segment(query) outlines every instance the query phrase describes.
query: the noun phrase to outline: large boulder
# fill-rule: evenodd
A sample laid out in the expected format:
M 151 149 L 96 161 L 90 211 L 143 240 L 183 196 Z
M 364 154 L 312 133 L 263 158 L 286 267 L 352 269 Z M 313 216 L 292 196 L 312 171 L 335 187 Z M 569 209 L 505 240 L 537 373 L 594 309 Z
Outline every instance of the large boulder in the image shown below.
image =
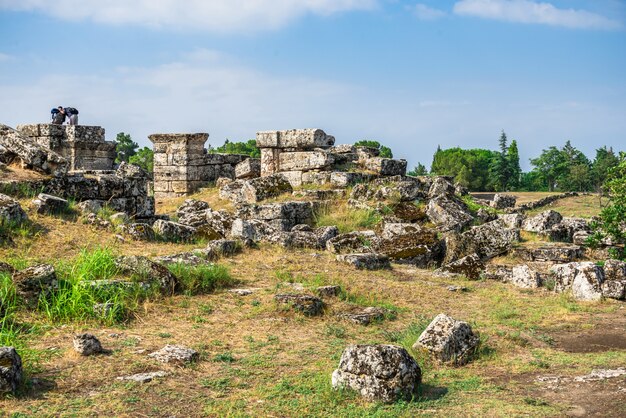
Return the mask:
M 490 203 L 490 206 L 496 209 L 514 208 L 517 199 L 515 196 L 497 193 L 496 192 L 493 199 Z
M 398 175 L 396 176 L 374 179 L 370 181 L 361 183 L 354 186 L 350 195 L 350 199 L 357 200 L 392 200 L 396 202 L 412 202 L 419 198 L 427 197 L 429 183 L 426 183 L 419 178 Z
M 554 226 L 560 223 L 563 219 L 560 213 L 553 210 L 549 210 L 542 212 L 535 216 L 527 218 L 523 221 L 522 229 L 529 232 L 542 233 L 547 233 Z
M 399 399 L 411 399 L 416 392 L 421 381 L 421 370 L 419 366 L 404 348 L 391 345 L 351 345 L 346 348 L 342 354 L 338 368 L 332 373 L 332 386 L 336 389 L 345 388 L 355 390 L 368 401 L 394 402 Z
M 14 347 L 0 347 L 0 393 L 15 393 L 23 380 L 23 374 L 21 357 L 17 352 Z
M 327 242 L 338 235 L 338 230 L 336 226 L 320 227 L 314 230 L 306 225 L 298 225 L 290 231 L 284 234 L 280 242 L 282 245 L 288 248 L 305 248 L 322 250 L 326 248 Z M 303 226 L 306 228 L 296 228 L 299 226 Z
M 206 211 L 211 208 L 207 202 L 194 199 L 186 199 L 182 205 L 177 208 L 176 213 L 179 223 L 190 226 L 197 227 L 206 223 Z
M 18 224 L 27 220 L 28 219 L 27 215 L 18 202 L 10 197 L 4 194 L 0 194 L 0 224 Z
M 328 240 L 326 244 L 326 249 L 335 254 L 361 252 L 372 252 L 372 247 L 378 239 L 374 231 L 355 231 L 347 233 L 340 234 Z
M 67 172 L 69 164 L 65 158 L 49 149 L 38 144 L 28 136 L 22 134 L 6 125 L 0 124 L 0 146 L 1 160 L 6 161 L 10 161 L 19 160 L 24 167 L 38 171 L 46 174 L 61 175 Z
M 430 187 L 428 191 L 428 197 L 432 199 L 438 197 L 453 197 L 456 192 L 456 188 L 449 177 L 439 176 L 434 178 Z
M 488 259 L 506 253 L 511 249 L 514 243 L 520 241 L 520 233 L 518 228 L 507 228 L 507 226 L 502 220 L 498 219 L 479 226 L 473 227 L 469 230 L 460 234 L 449 233 L 446 237 L 446 254 L 444 262 L 449 263 L 468 255 L 476 253 L 481 259 Z
M 156 240 L 156 234 L 152 226 L 146 223 L 132 223 L 128 224 L 124 224 L 119 226 L 119 231 L 124 234 L 135 240 L 144 241 L 152 241 Z
M 473 254 L 463 257 L 453 262 L 443 265 L 440 270 L 441 271 L 450 273 L 463 275 L 469 279 L 478 280 L 485 269 L 485 265 L 478 254 L 474 253 Z
M 560 292 L 571 291 L 574 298 L 578 300 L 591 301 L 602 299 L 602 285 L 604 281 L 604 273 L 601 267 L 592 262 L 574 262 L 572 263 L 562 264 L 556 265 L 551 267 L 550 271 L 554 281 L 554 288 L 555 292 Z
M 386 255 L 371 253 L 356 253 L 354 254 L 340 254 L 336 256 L 337 261 L 354 266 L 358 269 L 374 270 L 391 268 L 389 259 Z
M 505 280 L 508 282 L 518 287 L 525 288 L 539 288 L 542 284 L 542 278 L 540 274 L 526 265 L 519 265 L 513 267 L 510 276 Z
M 359 160 L 359 162 L 365 170 L 371 171 L 382 176 L 404 176 L 406 173 L 407 161 L 403 159 L 398 160 L 389 158 L 377 157 L 371 157 L 365 159 Z
M 255 178 L 261 176 L 261 163 L 260 159 L 256 158 L 248 158 L 235 166 L 235 177 L 238 179 L 242 179 Z
M 12 279 L 18 295 L 23 298 L 28 305 L 35 306 L 41 296 L 46 296 L 58 288 L 58 283 L 56 273 L 54 267 L 48 264 L 38 264 L 13 273 Z
M 292 202 L 286 202 L 257 205 L 258 204 L 242 205 L 237 211 L 237 217 L 246 220 L 258 220 L 265 221 L 278 231 L 289 231 L 295 226 L 299 224 L 312 224 L 314 216 L 314 204 L 311 202 L 290 201 Z
M 462 365 L 469 361 L 477 348 L 479 341 L 479 337 L 473 333 L 471 326 L 466 322 L 457 320 L 443 313 L 438 315 L 434 319 L 423 332 L 413 346 L 413 350 L 423 350 L 429 353 L 440 362 Z
M 292 193 L 293 189 L 287 178 L 281 174 L 272 174 L 272 175 L 244 180 L 237 180 L 229 183 L 220 188 L 220 197 L 231 201 L 236 204 L 247 203 L 255 203 L 287 193 Z
M 393 259 L 404 259 L 416 257 L 432 251 L 432 248 L 439 244 L 439 240 L 435 231 L 423 228 L 419 230 L 402 234 L 397 234 L 393 236 L 383 233 L 383 236 L 375 241 L 372 247 L 375 252 L 387 255 Z
M 552 226 L 549 230 L 544 233 L 551 241 L 567 242 L 569 243 L 573 242 L 575 234 L 582 232 L 591 232 L 591 229 L 586 219 L 580 218 L 565 217 L 557 224 Z
M 474 218 L 469 210 L 464 203 L 457 199 L 452 197 L 443 196 L 439 196 L 430 200 L 427 205 L 426 213 L 431 222 L 437 226 L 442 231 L 455 231 L 459 232 L 471 224 Z
M 195 238 L 197 230 L 196 228 L 190 226 L 175 222 L 160 219 L 155 221 L 152 227 L 155 233 L 162 239 L 169 242 L 187 242 L 191 241 Z
M 173 294 L 178 286 L 178 279 L 163 265 L 154 262 L 143 256 L 122 256 L 115 259 L 115 263 L 121 274 L 127 274 L 134 278 L 136 281 L 150 284 L 155 282 L 164 294 Z

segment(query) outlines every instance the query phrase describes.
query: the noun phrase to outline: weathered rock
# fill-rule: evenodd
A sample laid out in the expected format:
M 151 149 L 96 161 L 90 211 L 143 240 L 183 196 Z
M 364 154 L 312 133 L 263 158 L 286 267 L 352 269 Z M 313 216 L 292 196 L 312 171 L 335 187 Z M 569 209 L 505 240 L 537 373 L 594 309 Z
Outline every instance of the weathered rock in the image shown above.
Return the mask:
M 175 222 L 163 220 L 160 219 L 155 221 L 152 227 L 155 233 L 162 239 L 169 242 L 186 242 L 191 241 L 194 239 L 197 229 L 193 227 Z
M 410 399 L 416 392 L 421 381 L 421 369 L 415 361 L 404 348 L 391 345 L 351 345 L 346 348 L 342 354 L 338 368 L 332 373 L 332 386 L 336 389 L 345 388 L 355 390 L 368 401 L 394 402 L 399 399 Z
M 0 262 L 0 274 L 4 273 L 8 273 L 11 274 L 15 272 L 15 269 L 9 264 L 4 262 Z
M 442 266 L 440 270 L 446 272 L 463 275 L 469 279 L 478 280 L 485 269 L 485 266 L 478 254 L 474 253 Z
M 182 205 L 177 208 L 176 213 L 179 223 L 194 227 L 198 227 L 206 223 L 206 211 L 211 208 L 207 202 L 194 199 L 186 199 Z
M 117 377 L 117 381 L 118 380 L 132 381 L 140 383 L 147 383 L 157 378 L 167 377 L 168 373 L 164 371 L 155 371 L 157 372 L 140 373 L 132 375 L 126 376 Z
M 300 171 L 323 170 L 331 166 L 334 162 L 333 154 L 320 150 L 314 151 L 282 152 L 279 156 L 279 166 L 281 171 Z
M 221 239 L 210 241 L 207 245 L 207 249 L 213 251 L 219 256 L 231 256 L 241 252 L 241 246 L 238 242 L 234 240 Z
M 439 244 L 439 240 L 435 231 L 422 228 L 416 225 L 414 227 L 408 226 L 414 224 L 386 224 L 383 231 L 382 237 L 373 241 L 372 248 L 374 252 L 386 255 L 393 259 L 406 259 L 418 257 L 433 251 L 433 248 Z M 404 232 L 400 231 L 404 228 Z
M 168 294 L 173 294 L 178 286 L 178 279 L 164 266 L 154 262 L 143 256 L 120 256 L 115 261 L 116 265 L 122 274 L 128 274 L 134 277 L 138 282 L 150 283 L 157 283 L 162 292 Z
M 64 199 L 44 193 L 40 193 L 37 198 L 32 201 L 33 205 L 35 208 L 37 213 L 42 214 L 59 213 L 68 208 L 68 201 Z
M 202 265 L 207 263 L 206 260 L 190 252 L 181 253 L 163 256 L 157 257 L 153 261 L 163 264 L 181 264 L 193 266 Z
M 336 256 L 337 261 L 352 265 L 358 269 L 374 270 L 391 268 L 390 262 L 388 257 L 382 254 L 368 253 L 357 253 L 353 254 L 340 254 Z
M 517 198 L 515 196 L 497 193 L 496 193 L 490 205 L 496 209 L 500 209 L 511 208 L 515 206 Z
M 610 281 L 617 281 L 626 280 L 626 262 L 614 259 L 610 259 L 606 260 L 603 267 L 605 276 L 605 280 Z
M 119 231 L 135 240 L 146 241 L 152 241 L 156 240 L 156 234 L 152 227 L 148 224 L 144 223 L 132 223 L 128 224 L 124 224 L 119 226 Z
M 321 250 L 326 248 L 326 243 L 331 239 L 338 235 L 338 231 L 337 227 L 321 227 L 314 230 L 307 226 L 309 230 L 304 230 L 304 228 L 297 229 L 287 233 L 284 233 L 279 240 L 280 244 L 288 248 L 302 248 L 317 249 Z
M 435 318 L 424 331 L 413 346 L 413 350 L 425 350 L 438 360 L 445 363 L 449 362 L 458 365 L 464 364 L 470 360 L 478 345 L 479 341 L 479 337 L 473 333 L 471 327 L 467 322 L 456 320 L 442 313 Z
M 608 298 L 620 300 L 624 300 L 626 297 L 626 280 L 605 280 L 601 285 L 601 289 L 602 295 L 606 298 Z
M 15 393 L 20 386 L 23 380 L 22 360 L 20 356 L 17 352 L 14 347 L 0 347 L 0 393 Z
M 586 219 L 580 218 L 571 218 L 565 217 L 557 224 L 553 226 L 547 231 L 545 233 L 551 241 L 569 242 L 573 242 L 574 236 L 576 233 L 583 232 L 591 233 L 591 229 Z
M 577 262 L 575 263 L 561 264 L 551 267 L 550 271 L 555 282 L 554 288 L 555 292 L 564 292 L 571 289 L 573 297 L 578 300 L 599 300 L 602 296 L 602 284 L 604 281 L 604 273 L 602 268 L 591 262 Z
M 500 264 L 488 264 L 485 268 L 485 272 L 483 273 L 483 277 L 488 280 L 496 280 L 500 282 L 506 281 L 509 276 L 513 273 L 513 267 L 507 266 Z
M 32 306 L 36 305 L 40 296 L 44 297 L 58 288 L 58 282 L 54 267 L 47 264 L 38 264 L 13 273 L 12 278 L 14 284 L 18 295 L 23 298 L 28 305 Z
M 547 233 L 554 226 L 560 223 L 563 219 L 561 215 L 557 212 L 552 210 L 548 210 L 541 213 L 533 217 L 526 218 L 523 222 L 522 229 L 529 232 L 542 233 Z
M 518 287 L 523 288 L 539 288 L 542 284 L 542 278 L 540 274 L 532 269 L 526 265 L 513 266 L 510 277 L 509 275 L 506 281 Z
M 514 213 L 509 214 L 498 214 L 498 218 L 502 221 L 507 228 L 521 228 L 523 222 L 525 218 L 524 214 Z
M 274 297 L 277 302 L 290 305 L 293 309 L 302 313 L 308 316 L 315 316 L 323 314 L 324 304 L 320 298 L 311 295 L 301 294 L 278 294 Z
M 131 220 L 127 213 L 123 212 L 117 212 L 110 216 L 109 219 L 112 224 L 119 225 L 127 223 Z
M 449 234 L 445 237 L 446 243 L 446 254 L 444 262 L 446 264 L 468 255 L 476 253 L 482 259 L 488 259 L 508 252 L 512 247 L 514 243 L 520 240 L 520 234 L 519 229 L 511 229 L 507 228 L 503 221 L 498 219 L 473 228 L 461 234 Z
M 6 195 L 0 193 L 0 224 L 18 224 L 23 222 L 28 219 L 27 215 L 17 201 Z
M 91 334 L 86 333 L 75 335 L 73 339 L 73 344 L 75 351 L 84 356 L 88 356 L 99 353 L 103 352 L 102 346 L 98 338 Z
M 361 183 L 354 186 L 350 195 L 350 199 L 363 201 L 370 200 L 402 202 L 412 202 L 419 198 L 427 197 L 429 184 L 418 178 L 396 175 L 396 176 L 373 179 Z
M 326 134 L 322 129 L 309 128 L 307 129 L 296 129 L 277 131 L 265 131 L 257 132 L 256 139 L 257 147 L 262 148 L 288 148 L 303 149 L 326 148 L 334 145 L 334 137 Z
M 338 254 L 352 252 L 367 252 L 371 251 L 372 246 L 377 239 L 378 239 L 374 231 L 355 231 L 348 233 L 340 234 L 335 237 L 328 240 L 326 244 L 326 249 L 331 252 Z
M 40 145 L 27 136 L 5 125 L 0 124 L 0 150 L 2 154 L 2 160 L 6 162 L 14 160 L 19 160 L 23 166 L 46 174 L 61 175 L 67 172 L 68 168 L 68 161 L 60 155 L 45 147 Z
M 384 319 L 386 313 L 385 309 L 377 307 L 367 307 L 361 308 L 354 309 L 348 312 L 343 312 L 337 315 L 338 317 L 355 323 L 361 325 L 368 325 L 373 322 L 380 321 Z
M 101 200 L 93 199 L 88 199 L 90 200 L 85 200 L 77 204 L 76 207 L 84 216 L 90 213 L 97 213 L 105 206 L 105 202 Z
M 442 176 L 437 176 L 433 181 L 428 191 L 428 197 L 432 199 L 438 197 L 453 197 L 456 191 L 455 187 L 452 183 L 449 178 Z
M 242 179 L 255 178 L 261 176 L 261 160 L 257 158 L 248 158 L 243 161 L 235 166 L 235 177 L 238 179 Z
M 429 200 L 427 207 L 426 212 L 431 222 L 435 224 L 442 231 L 455 231 L 459 232 L 466 227 L 470 225 L 474 218 L 471 213 L 463 203 L 457 199 L 444 196 L 439 196 Z
M 482 207 L 481 206 L 476 213 L 476 218 L 482 222 L 483 223 L 487 223 L 495 220 L 498 219 L 498 215 L 491 210 Z
M 583 230 L 579 231 L 577 231 L 573 233 L 572 237 L 572 241 L 574 245 L 583 246 L 583 245 L 587 245 L 587 241 L 591 234 L 590 232 Z
M 375 157 L 372 157 L 358 161 L 366 170 L 372 171 L 382 176 L 404 176 L 406 173 L 407 161 L 402 159 L 398 160 L 389 158 Z
M 173 363 L 182 365 L 193 362 L 198 360 L 199 356 L 198 352 L 192 349 L 183 346 L 175 345 L 169 345 L 169 344 L 161 349 L 148 355 L 151 358 L 163 363 Z
M 600 300 L 602 297 L 602 284 L 604 281 L 604 275 L 602 268 L 592 263 L 580 263 L 577 273 L 572 283 L 572 295 L 576 300 L 591 301 Z
M 325 298 L 338 296 L 341 292 L 341 287 L 337 285 L 330 285 L 326 286 L 317 287 L 316 292 L 320 297 L 327 297 Z
M 258 205 L 254 204 L 250 205 L 242 205 L 237 211 L 237 217 L 246 220 L 259 220 L 267 222 L 270 226 L 279 231 L 290 231 L 295 225 L 302 224 L 309 224 L 313 222 L 314 204 L 311 202 L 299 202 L 293 201 L 291 202 L 286 202 Z
M 521 247 L 513 249 L 512 254 L 513 255 L 527 261 L 549 261 L 562 263 L 572 261 L 582 257 L 582 250 L 579 246 L 565 245 L 548 245 L 540 247 L 534 248 Z

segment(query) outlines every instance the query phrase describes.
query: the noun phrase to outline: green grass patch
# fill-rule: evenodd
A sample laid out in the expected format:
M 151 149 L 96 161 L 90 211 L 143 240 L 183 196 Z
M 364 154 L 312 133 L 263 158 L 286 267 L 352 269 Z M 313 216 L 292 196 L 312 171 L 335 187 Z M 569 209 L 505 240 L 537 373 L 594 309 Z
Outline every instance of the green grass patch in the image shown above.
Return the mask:
M 328 205 L 319 209 L 315 215 L 315 224 L 317 227 L 328 226 L 337 226 L 340 233 L 344 233 L 351 232 L 356 230 L 371 229 L 381 221 L 382 217 L 377 211 L 364 209 L 353 209 L 346 206 Z
M 192 266 L 180 263 L 168 265 L 168 268 L 179 280 L 184 293 L 191 295 L 213 292 L 213 291 L 226 288 L 235 285 L 237 282 L 230 274 L 229 270 L 224 266 L 215 263 Z

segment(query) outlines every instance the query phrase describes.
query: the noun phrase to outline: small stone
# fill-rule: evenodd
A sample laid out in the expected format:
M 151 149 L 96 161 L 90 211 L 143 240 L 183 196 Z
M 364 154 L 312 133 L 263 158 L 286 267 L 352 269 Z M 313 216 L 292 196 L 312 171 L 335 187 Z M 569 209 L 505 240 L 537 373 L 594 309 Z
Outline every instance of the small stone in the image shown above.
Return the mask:
M 316 289 L 316 293 L 321 297 L 334 297 L 338 296 L 341 292 L 341 287 L 337 285 L 330 285 L 328 286 L 323 286 L 319 287 Z
M 274 297 L 277 302 L 290 305 L 295 310 L 303 313 L 308 316 L 315 316 L 323 314 L 324 302 L 317 297 L 311 295 L 301 294 L 278 294 Z
M 246 296 L 254 293 L 258 290 L 260 290 L 257 288 L 241 288 L 237 289 L 229 289 L 228 291 L 235 294 L 239 296 Z
M 22 361 L 20 356 L 17 352 L 14 347 L 0 347 L 0 393 L 15 393 L 23 379 Z
M 117 381 L 118 380 L 134 381 L 140 383 L 146 383 L 158 378 L 167 377 L 168 373 L 164 371 L 157 371 L 155 372 L 143 373 L 133 374 L 135 375 L 117 377 Z
M 353 311 L 341 313 L 337 316 L 360 325 L 368 325 L 373 322 L 383 320 L 385 316 L 386 310 L 382 308 L 376 307 L 364 307 L 366 308 L 351 310 Z
M 192 349 L 183 346 L 173 345 L 167 345 L 159 350 L 148 355 L 151 358 L 163 363 L 176 363 L 183 364 L 195 361 L 199 358 L 199 353 Z
M 97 337 L 91 334 L 87 333 L 82 333 L 74 336 L 73 340 L 73 344 L 75 351 L 84 356 L 88 356 L 99 353 L 104 352 L 100 342 Z
M 358 269 L 374 270 L 391 268 L 389 257 L 380 254 L 366 253 L 358 253 L 356 254 L 340 254 L 336 256 L 337 261 L 352 265 Z

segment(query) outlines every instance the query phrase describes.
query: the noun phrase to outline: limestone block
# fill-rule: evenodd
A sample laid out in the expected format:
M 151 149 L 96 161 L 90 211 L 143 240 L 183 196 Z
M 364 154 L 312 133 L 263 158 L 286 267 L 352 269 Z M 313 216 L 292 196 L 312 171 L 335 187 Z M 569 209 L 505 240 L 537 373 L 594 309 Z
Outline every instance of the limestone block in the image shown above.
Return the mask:
M 398 160 L 387 158 L 377 157 L 373 157 L 362 160 L 362 164 L 365 169 L 370 170 L 383 176 L 406 175 L 406 170 L 407 164 L 406 160 Z
M 281 171 L 308 171 L 320 169 L 323 169 L 329 166 L 334 162 L 331 154 L 325 152 L 315 151 L 308 151 L 306 152 L 284 152 L 279 155 L 279 167 Z
M 261 174 L 261 160 L 256 158 L 248 158 L 235 166 L 235 177 L 238 179 L 243 179 L 259 177 Z
M 279 171 L 279 156 L 281 152 L 280 149 L 272 148 L 261 148 L 261 176 L 266 176 L 274 174 Z
M 292 148 L 301 149 L 326 148 L 334 145 L 334 137 L 326 134 L 322 129 L 293 129 L 292 130 L 276 131 L 267 131 L 257 132 L 257 147 L 262 148 Z
M 449 316 L 442 313 L 435 318 L 424 331 L 413 346 L 413 350 L 425 350 L 438 360 L 445 363 L 450 362 L 456 365 L 461 365 L 469 361 L 479 342 L 479 337 L 473 333 L 470 325 L 466 322 L 457 320 Z

